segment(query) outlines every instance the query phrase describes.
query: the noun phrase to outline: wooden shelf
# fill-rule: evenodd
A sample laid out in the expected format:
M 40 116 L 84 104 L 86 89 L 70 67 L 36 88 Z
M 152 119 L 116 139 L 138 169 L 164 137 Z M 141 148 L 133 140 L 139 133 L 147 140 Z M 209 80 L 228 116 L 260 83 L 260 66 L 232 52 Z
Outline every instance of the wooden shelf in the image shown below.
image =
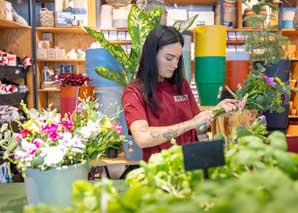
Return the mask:
M 60 88 L 45 88 L 43 89 L 38 89 L 38 92 L 60 92 Z
M 287 117 L 292 118 L 298 118 L 298 115 L 290 115 Z
M 281 1 L 284 2 L 282 4 L 283 6 L 287 6 L 296 7 L 297 0 L 289 0 L 285 1 Z
M 165 3 L 168 4 L 186 5 L 192 5 L 190 4 L 197 5 L 214 5 L 218 3 L 220 1 L 218 0 L 165 0 Z
M 228 28 L 226 29 L 228 33 L 229 32 L 259 32 L 263 30 L 259 28 L 243 27 L 245 28 L 232 28 L 234 29 Z M 271 32 L 278 32 L 278 30 L 274 30 Z
M 85 59 L 37 59 L 37 62 L 59 62 L 57 63 L 62 62 L 85 62 Z
M 240 45 L 245 44 L 245 40 L 227 40 L 227 44 L 230 45 Z
M 103 31 L 112 31 L 123 32 L 127 32 L 128 30 L 128 28 L 101 28 L 98 30 Z
M 89 163 L 91 163 L 91 165 L 100 166 L 104 166 L 121 165 L 139 165 L 140 161 L 133 161 L 125 159 L 125 156 L 123 152 L 122 152 L 120 153 L 119 153 L 117 158 L 113 158 L 101 157 L 97 160 L 93 160 Z
M 0 29 L 5 28 L 20 29 L 31 29 L 31 27 L 26 25 L 21 24 L 14 21 L 7 20 L 2 18 L 0 18 Z
M 287 36 L 297 36 L 298 34 L 298 30 L 294 29 L 282 29 L 282 35 Z
M 36 30 L 36 32 L 40 32 L 57 33 L 70 33 L 83 34 L 87 34 L 82 27 L 37 27 Z
M 127 45 L 132 44 L 132 41 L 128 40 L 109 40 L 110 43 L 114 44 Z

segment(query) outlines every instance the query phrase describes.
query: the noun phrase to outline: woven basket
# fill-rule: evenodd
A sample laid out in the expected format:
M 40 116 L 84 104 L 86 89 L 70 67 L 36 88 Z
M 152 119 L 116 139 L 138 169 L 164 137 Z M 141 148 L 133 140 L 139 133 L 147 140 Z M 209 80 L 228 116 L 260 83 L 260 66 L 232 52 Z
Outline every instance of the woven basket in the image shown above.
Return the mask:
M 40 21 L 41 27 L 54 27 L 54 12 L 52 11 L 50 11 L 46 8 L 41 8 L 40 11 Z

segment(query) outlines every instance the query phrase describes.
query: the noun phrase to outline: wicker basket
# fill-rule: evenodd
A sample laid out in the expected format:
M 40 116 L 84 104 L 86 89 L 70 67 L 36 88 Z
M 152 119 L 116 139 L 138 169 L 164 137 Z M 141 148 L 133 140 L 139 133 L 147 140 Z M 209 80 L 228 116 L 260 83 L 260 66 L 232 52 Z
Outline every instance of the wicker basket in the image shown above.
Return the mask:
M 41 27 L 54 27 L 54 12 L 52 11 L 50 11 L 46 8 L 41 8 L 40 11 L 40 21 Z

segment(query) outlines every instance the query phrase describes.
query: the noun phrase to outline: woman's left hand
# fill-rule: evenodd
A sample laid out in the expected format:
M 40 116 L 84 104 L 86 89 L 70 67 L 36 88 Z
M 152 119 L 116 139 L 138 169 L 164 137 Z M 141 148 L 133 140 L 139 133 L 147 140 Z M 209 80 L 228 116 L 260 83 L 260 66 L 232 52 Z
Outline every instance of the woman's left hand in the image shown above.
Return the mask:
M 220 107 L 224 109 L 226 113 L 227 112 L 231 112 L 237 110 L 238 106 L 237 103 L 238 105 L 238 100 L 232 99 L 226 99 L 222 100 L 219 104 L 218 102 L 217 107 Z

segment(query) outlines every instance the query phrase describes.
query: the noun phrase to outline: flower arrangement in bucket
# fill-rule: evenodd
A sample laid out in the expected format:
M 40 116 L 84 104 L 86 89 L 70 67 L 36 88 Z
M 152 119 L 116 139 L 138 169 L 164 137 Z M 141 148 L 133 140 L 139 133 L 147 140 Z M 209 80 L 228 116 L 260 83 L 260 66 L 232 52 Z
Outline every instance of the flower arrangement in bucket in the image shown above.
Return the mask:
M 20 123 L 21 132 L 15 133 L 8 129 L 8 125 L 4 124 L 1 128 L 0 136 L 0 145 L 4 150 L 4 157 L 15 163 L 25 177 L 28 199 L 30 204 L 35 204 L 41 202 L 53 204 L 70 204 L 69 197 L 72 189 L 71 184 L 76 180 L 83 179 L 87 179 L 88 171 L 88 161 L 98 158 L 106 153 L 108 147 L 116 147 L 115 143 L 126 139 L 120 132 L 121 128 L 115 122 L 116 117 L 110 118 L 99 111 L 99 104 L 94 100 L 88 99 L 82 100 L 78 108 L 69 118 L 65 116 L 61 121 L 55 109 L 47 109 L 40 112 L 34 109 L 28 109 L 25 104 L 21 104 L 23 109 L 29 119 L 22 124 Z M 78 167 L 81 171 L 76 171 Z

